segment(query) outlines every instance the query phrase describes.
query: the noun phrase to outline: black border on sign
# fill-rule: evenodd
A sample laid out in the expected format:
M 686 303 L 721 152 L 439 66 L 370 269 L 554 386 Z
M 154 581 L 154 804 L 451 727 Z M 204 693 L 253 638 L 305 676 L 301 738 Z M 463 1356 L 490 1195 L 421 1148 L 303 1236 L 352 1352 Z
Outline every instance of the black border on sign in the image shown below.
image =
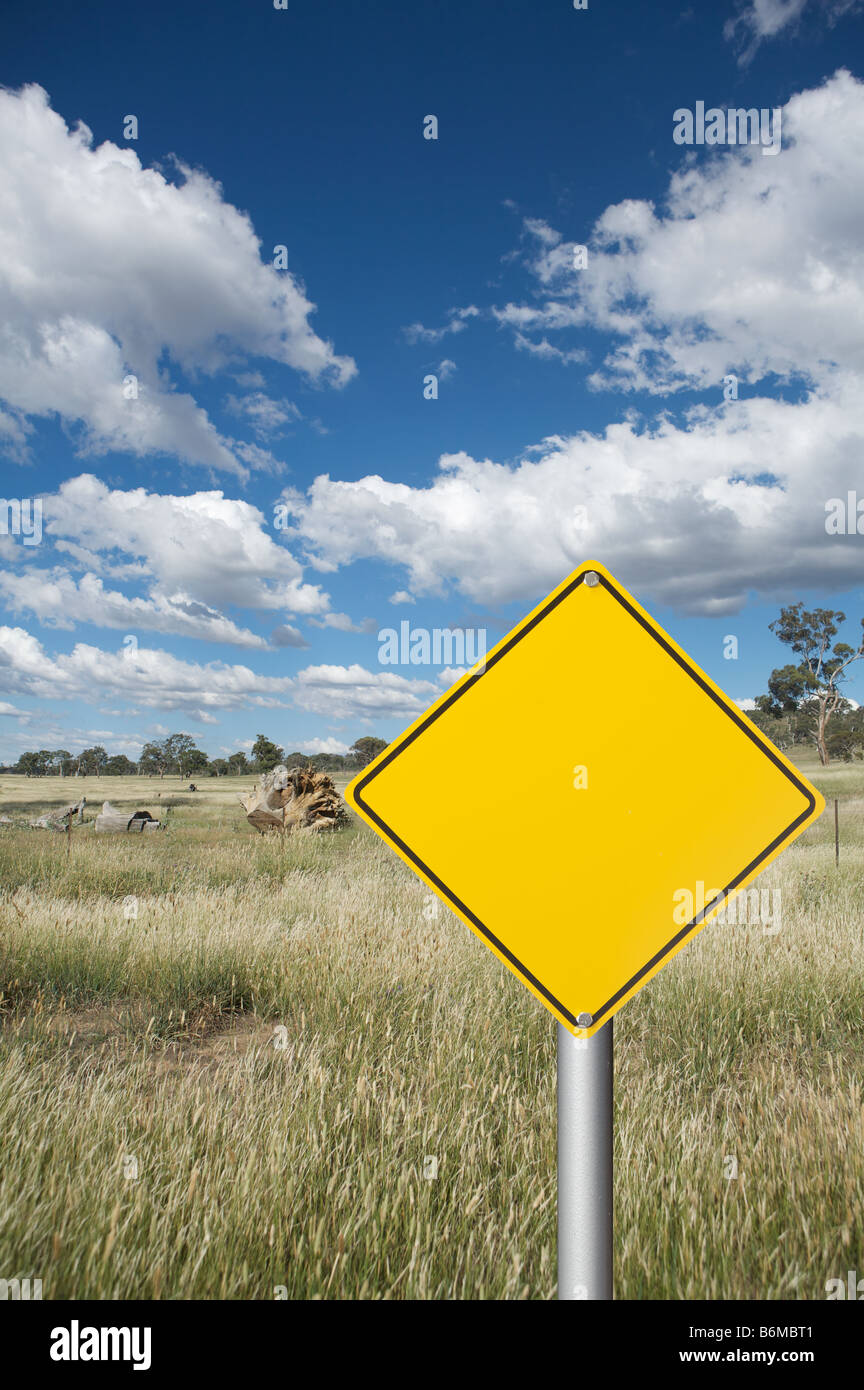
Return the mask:
M 475 684 L 543 619 L 583 583 L 587 569 L 547 602 L 533 617 L 487 660 L 483 671 L 474 674 L 407 736 L 396 743 L 371 772 L 359 781 L 353 794 L 356 802 L 385 835 L 419 868 L 515 969 L 526 980 L 575 1028 L 579 1027 L 577 1019 L 403 841 L 364 800 L 361 793 L 376 776 Z M 725 704 L 697 670 L 692 667 L 603 574 L 596 572 L 598 581 L 792 783 L 807 801 L 806 809 L 792 822 L 723 889 L 719 895 L 677 933 L 609 999 L 592 1014 L 592 1024 L 603 1018 L 628 991 L 702 922 L 704 918 L 790 835 L 815 809 L 815 799 L 807 786 L 763 742 L 743 719 Z

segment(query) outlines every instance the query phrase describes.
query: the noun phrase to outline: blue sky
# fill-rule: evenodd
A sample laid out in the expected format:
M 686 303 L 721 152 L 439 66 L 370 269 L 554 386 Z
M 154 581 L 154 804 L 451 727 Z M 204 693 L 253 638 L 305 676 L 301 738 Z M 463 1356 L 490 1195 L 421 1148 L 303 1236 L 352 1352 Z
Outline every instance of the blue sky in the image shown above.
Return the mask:
M 396 625 L 485 627 L 490 645 L 574 566 L 590 556 L 605 561 L 735 699 L 755 696 L 785 654 L 766 629 L 781 604 L 800 598 L 846 609 L 852 637 L 864 612 L 860 535 L 826 535 L 825 503 L 856 488 L 864 500 L 861 311 L 864 306 L 864 98 L 861 6 L 849 0 L 770 0 L 706 7 L 546 0 L 433 4 L 179 3 L 119 8 L 97 1 L 46 13 L 9 0 L 0 21 L 0 167 L 7 211 L 0 221 L 0 433 L 3 497 L 43 500 L 42 543 L 0 535 L 0 759 L 30 747 L 104 746 L 135 755 L 143 739 L 183 728 L 215 756 L 266 733 L 288 748 L 340 750 L 365 732 L 393 738 L 452 677 L 435 667 L 380 665 L 378 631 Z M 782 111 L 782 147 L 675 144 L 672 113 L 697 104 Z M 738 377 L 738 400 L 723 400 L 726 374 Z M 727 634 L 738 636 L 738 660 L 722 657 Z M 423 398 L 427 374 L 438 376 L 438 399 Z M 426 116 L 438 117 L 438 139 L 423 139 Z M 587 266 L 574 269 L 573 246 L 588 247 Z

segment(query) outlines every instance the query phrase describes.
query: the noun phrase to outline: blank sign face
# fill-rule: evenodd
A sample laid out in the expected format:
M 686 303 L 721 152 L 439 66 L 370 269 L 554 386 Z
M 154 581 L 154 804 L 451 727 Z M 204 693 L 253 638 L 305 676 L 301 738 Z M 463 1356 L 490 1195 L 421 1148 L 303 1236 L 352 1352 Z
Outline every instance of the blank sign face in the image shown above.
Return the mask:
M 822 797 L 601 565 L 582 565 L 352 782 L 345 795 L 350 804 L 573 1033 L 587 1037 L 603 1024 L 825 808 Z

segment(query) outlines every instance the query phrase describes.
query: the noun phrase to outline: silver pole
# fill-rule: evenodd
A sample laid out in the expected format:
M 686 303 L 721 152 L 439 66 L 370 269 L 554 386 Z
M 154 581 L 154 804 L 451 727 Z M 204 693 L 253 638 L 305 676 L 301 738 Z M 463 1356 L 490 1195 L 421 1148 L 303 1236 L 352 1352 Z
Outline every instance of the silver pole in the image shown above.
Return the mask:
M 612 1299 L 612 1144 L 613 1026 L 611 1020 L 590 1038 L 578 1039 L 558 1023 L 558 1300 L 603 1300 Z

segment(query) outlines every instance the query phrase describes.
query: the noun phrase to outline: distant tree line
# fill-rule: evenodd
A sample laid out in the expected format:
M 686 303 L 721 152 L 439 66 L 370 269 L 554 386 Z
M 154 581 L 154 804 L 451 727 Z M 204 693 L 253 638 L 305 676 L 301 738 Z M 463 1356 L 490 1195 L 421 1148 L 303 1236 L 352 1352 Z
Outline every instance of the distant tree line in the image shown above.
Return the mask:
M 802 702 L 794 711 L 768 712 L 757 703 L 757 708 L 748 712 L 748 716 L 783 752 L 804 744 L 819 747 L 817 738 L 819 710 L 815 700 Z M 824 746 L 824 761 L 826 765 L 834 760 L 848 762 L 864 757 L 864 708 L 854 708 L 845 699 L 833 715 Z
M 211 758 L 197 746 L 193 737 L 182 732 L 145 743 L 137 762 L 122 754 L 110 756 L 104 747 L 98 745 L 73 755 L 66 749 L 29 751 L 21 754 L 17 762 L 0 770 L 33 777 L 48 776 L 153 776 L 178 775 L 183 779 L 263 774 L 283 762 L 289 767 L 310 766 L 322 771 L 355 773 L 387 746 L 385 740 L 369 736 L 359 737 L 345 755 L 321 753 L 310 755 L 297 751 L 286 754 L 282 748 L 262 734 L 258 734 L 249 756 L 241 750 L 226 757 Z

